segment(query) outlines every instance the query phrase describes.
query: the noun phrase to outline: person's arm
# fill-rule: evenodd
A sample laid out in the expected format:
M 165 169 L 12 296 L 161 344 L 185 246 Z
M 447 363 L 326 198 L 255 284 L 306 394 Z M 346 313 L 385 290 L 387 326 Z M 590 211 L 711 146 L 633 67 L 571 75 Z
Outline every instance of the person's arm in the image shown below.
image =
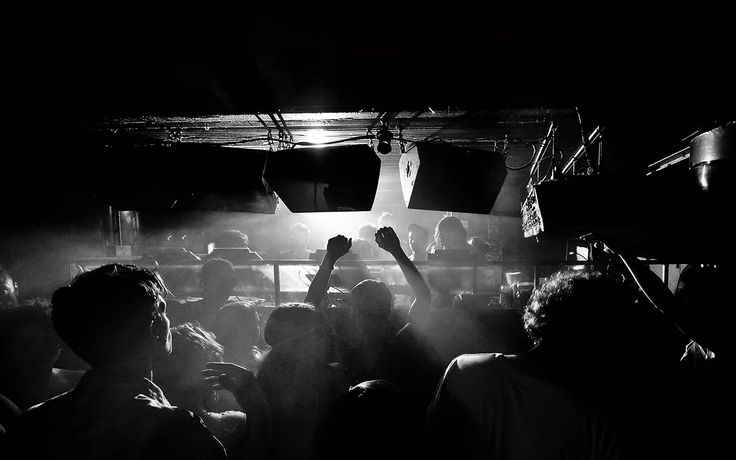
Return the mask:
M 645 264 L 632 255 L 604 244 L 603 250 L 613 258 L 616 263 L 623 267 L 627 275 L 634 281 L 650 304 L 658 311 L 667 315 L 674 321 L 677 310 L 677 300 L 674 295 L 656 274 Z
M 391 227 L 383 227 L 376 232 L 375 239 L 379 247 L 387 251 L 394 257 L 413 292 L 414 292 L 415 298 L 410 308 L 408 313 L 410 320 L 416 320 L 427 314 L 431 300 L 431 292 L 426 282 L 412 261 L 410 260 L 401 247 L 399 239 Z
M 315 308 L 320 309 L 325 295 L 328 289 L 330 276 L 336 262 L 351 249 L 352 239 L 345 238 L 342 234 L 329 239 L 327 245 L 327 250 L 317 273 L 311 283 L 305 299 L 305 303 L 311 303 Z
M 250 371 L 233 363 L 215 362 L 208 362 L 202 373 L 206 382 L 215 390 L 226 390 L 232 393 L 238 403 L 246 414 L 246 418 L 248 436 L 247 451 L 254 458 L 266 458 L 269 449 L 272 432 L 271 410 L 266 398 L 254 374 Z

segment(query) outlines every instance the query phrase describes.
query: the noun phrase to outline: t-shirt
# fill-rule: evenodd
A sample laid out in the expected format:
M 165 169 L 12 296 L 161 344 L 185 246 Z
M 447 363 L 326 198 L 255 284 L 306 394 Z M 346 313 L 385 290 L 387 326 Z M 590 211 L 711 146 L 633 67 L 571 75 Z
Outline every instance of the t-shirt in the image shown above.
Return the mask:
M 225 453 L 222 445 L 210 433 L 199 418 L 190 412 L 170 405 L 159 387 L 147 379 L 125 379 L 91 370 L 84 375 L 75 389 L 28 409 L 20 418 L 19 422 L 9 434 L 11 458 L 133 459 L 225 459 Z
M 452 361 L 440 383 L 428 413 L 427 422 L 431 439 L 437 443 L 437 451 L 450 458 L 517 459 L 601 459 L 622 458 L 618 439 L 606 418 L 571 388 L 538 380 L 518 370 L 503 354 L 473 354 L 460 356 Z

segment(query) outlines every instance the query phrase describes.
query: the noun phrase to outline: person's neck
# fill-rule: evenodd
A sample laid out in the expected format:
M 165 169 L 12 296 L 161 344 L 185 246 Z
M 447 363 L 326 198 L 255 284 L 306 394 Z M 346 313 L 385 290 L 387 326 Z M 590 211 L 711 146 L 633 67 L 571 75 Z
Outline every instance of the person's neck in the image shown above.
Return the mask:
M 569 351 L 566 352 L 555 348 L 541 345 L 537 345 L 529 351 L 517 356 L 512 360 L 518 369 L 530 376 L 536 379 L 556 384 L 571 384 L 579 380 L 576 376 L 580 373 L 585 364 L 580 362 L 573 363 L 570 358 L 571 356 Z

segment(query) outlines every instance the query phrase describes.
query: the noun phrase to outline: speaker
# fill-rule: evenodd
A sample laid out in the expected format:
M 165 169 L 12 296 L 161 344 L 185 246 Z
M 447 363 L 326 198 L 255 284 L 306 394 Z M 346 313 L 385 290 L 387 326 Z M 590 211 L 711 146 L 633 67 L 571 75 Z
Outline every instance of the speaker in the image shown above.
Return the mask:
M 103 173 L 98 176 L 89 178 L 95 195 L 107 204 L 121 210 L 166 211 L 172 212 L 194 210 L 232 212 L 245 212 L 273 214 L 276 208 L 277 198 L 264 181 L 263 176 L 268 151 L 227 147 L 211 144 L 177 144 L 170 146 L 162 145 L 140 146 L 118 146 L 101 150 L 96 163 L 102 166 Z
M 507 174 L 503 156 L 498 152 L 458 147 L 439 142 L 418 142 L 414 151 L 403 154 L 399 162 L 399 171 L 404 198 L 408 208 L 418 209 L 486 214 L 490 214 Z
M 362 211 L 371 210 L 374 200 L 380 173 L 380 160 L 368 145 L 346 145 L 341 146 L 318 148 L 297 148 L 273 152 L 269 155 L 264 176 L 266 181 L 274 190 L 291 212 Z

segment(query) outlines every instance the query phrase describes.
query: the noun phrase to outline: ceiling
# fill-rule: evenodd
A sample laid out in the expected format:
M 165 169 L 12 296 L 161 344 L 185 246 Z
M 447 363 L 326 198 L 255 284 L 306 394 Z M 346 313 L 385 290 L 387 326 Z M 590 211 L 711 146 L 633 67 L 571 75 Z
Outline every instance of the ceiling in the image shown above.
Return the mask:
M 306 113 L 359 113 L 349 120 L 327 120 L 328 131 L 337 136 L 361 134 L 378 113 L 393 113 L 419 137 L 443 129 L 443 136 L 490 137 L 501 135 L 524 137 L 529 117 L 580 109 L 585 130 L 605 125 L 606 158 L 614 169 L 640 170 L 648 163 L 680 149 L 683 138 L 698 129 L 709 129 L 715 121 L 734 118 L 733 74 L 725 69 L 732 53 L 727 16 L 715 8 L 629 8 L 619 3 L 563 6 L 556 3 L 498 1 L 482 5 L 458 0 L 441 4 L 420 2 L 349 4 L 338 2 L 217 5 L 191 7 L 175 2 L 97 6 L 67 5 L 41 9 L 18 6 L 8 14 L 25 32 L 10 40 L 6 111 L 13 114 L 13 134 L 21 152 L 37 149 L 39 145 L 65 148 L 102 126 L 145 137 L 182 129 L 187 141 L 218 142 L 235 139 L 262 128 L 251 115 L 281 113 L 295 130 L 314 127 L 298 119 Z M 465 135 L 451 131 L 455 119 L 473 119 Z M 579 127 L 571 131 L 571 141 L 578 138 Z

